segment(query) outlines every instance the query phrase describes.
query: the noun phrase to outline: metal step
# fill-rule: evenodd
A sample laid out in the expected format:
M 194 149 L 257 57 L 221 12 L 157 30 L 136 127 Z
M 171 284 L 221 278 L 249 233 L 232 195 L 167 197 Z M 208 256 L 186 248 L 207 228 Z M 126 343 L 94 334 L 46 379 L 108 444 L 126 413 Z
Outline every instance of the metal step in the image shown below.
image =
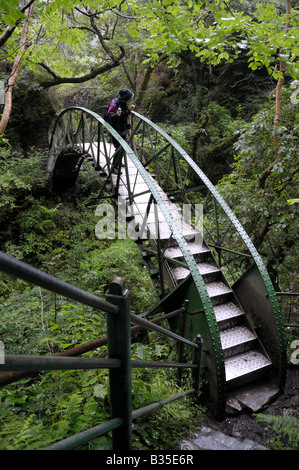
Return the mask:
M 232 291 L 231 288 L 222 282 L 218 281 L 220 282 L 211 282 L 206 284 L 207 291 L 210 298 L 214 306 L 217 305 L 225 303 L 226 300 L 232 295 Z
M 237 326 L 239 327 L 230 328 L 220 332 L 221 343 L 225 359 L 226 358 L 238 354 L 245 351 L 248 351 L 257 340 L 257 335 L 245 326 Z
M 159 238 L 158 237 L 158 230 L 159 228 L 160 242 L 162 246 L 172 237 L 172 231 L 166 221 L 159 221 L 159 224 L 156 224 L 156 222 L 149 222 L 148 221 L 147 226 L 149 233 L 150 238 L 155 239 Z M 198 232 L 188 226 L 183 226 L 181 229 L 182 236 L 187 240 L 192 239 L 198 234 Z
M 239 324 L 241 320 L 245 317 L 243 310 L 236 305 L 232 302 L 228 302 L 226 303 L 214 306 L 214 311 L 217 323 L 220 331 L 224 329 L 231 328 Z
M 236 355 L 225 359 L 225 368 L 227 388 L 231 388 L 245 383 L 247 383 L 260 377 L 270 368 L 271 362 L 263 353 L 258 350 L 252 350 L 247 352 Z
M 211 253 L 209 249 L 204 245 L 200 243 L 195 243 L 189 242 L 191 243 L 187 243 L 188 248 L 191 253 L 194 257 L 196 261 L 204 261 L 210 254 Z M 173 246 L 175 247 L 167 248 L 165 251 L 164 255 L 167 257 L 178 260 L 183 262 L 184 258 L 180 249 L 178 246 Z
M 216 264 L 212 263 L 197 263 L 197 266 L 201 275 L 203 276 L 205 282 L 208 282 L 213 281 L 217 279 L 221 273 L 220 269 Z
M 221 271 L 217 265 L 208 263 L 197 263 L 197 266 L 200 273 L 203 277 L 205 281 L 212 280 L 214 280 Z M 181 280 L 186 278 L 190 273 L 190 271 L 189 270 L 182 267 L 176 267 L 172 269 L 172 271 L 174 276 L 177 280 Z

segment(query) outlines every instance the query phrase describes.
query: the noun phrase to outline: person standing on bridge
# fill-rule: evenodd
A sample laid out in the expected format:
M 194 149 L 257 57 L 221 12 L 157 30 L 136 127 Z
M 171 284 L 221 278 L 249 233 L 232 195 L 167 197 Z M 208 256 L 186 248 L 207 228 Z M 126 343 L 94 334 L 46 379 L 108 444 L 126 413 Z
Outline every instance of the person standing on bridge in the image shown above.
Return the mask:
M 128 102 L 133 98 L 134 94 L 133 92 L 126 88 L 122 88 L 108 106 L 105 115 L 105 120 L 112 125 L 113 128 L 126 140 L 127 133 L 130 128 L 128 121 L 128 117 L 131 111 L 136 108 L 134 104 L 128 106 Z M 122 148 L 120 144 L 116 138 L 112 136 L 112 142 L 116 150 L 113 156 L 113 166 L 115 170 L 119 170 L 121 165 L 122 155 Z

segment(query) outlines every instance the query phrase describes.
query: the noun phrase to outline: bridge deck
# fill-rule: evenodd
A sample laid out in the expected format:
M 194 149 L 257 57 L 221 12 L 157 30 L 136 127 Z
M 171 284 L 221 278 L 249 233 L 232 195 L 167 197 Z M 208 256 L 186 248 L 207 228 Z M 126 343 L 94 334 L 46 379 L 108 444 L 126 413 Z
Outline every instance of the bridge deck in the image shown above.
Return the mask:
M 146 183 L 129 155 L 126 155 L 126 166 L 121 168 L 118 191 L 119 201 L 127 205 L 127 211 L 129 215 L 134 218 L 135 226 L 141 228 L 144 224 L 145 228 L 142 234 L 139 234 L 140 238 L 148 238 L 157 240 L 158 236 L 161 241 L 169 239 L 172 234 L 171 230 L 159 206 L 155 204 L 150 204 L 151 193 Z M 200 234 L 191 225 L 185 222 L 183 215 L 179 206 L 170 201 L 167 195 L 155 180 L 153 176 L 150 176 L 152 182 L 164 203 L 171 212 L 173 218 L 186 240 L 191 239 Z M 106 156 L 107 152 L 111 163 L 113 158 L 114 148 L 113 144 L 106 144 L 106 154 L 102 142 L 100 148 L 99 157 L 97 161 L 99 169 L 106 178 L 109 173 L 109 169 Z M 117 185 L 118 174 L 111 174 L 113 185 Z M 91 154 L 97 155 L 97 144 L 93 144 L 93 148 Z M 91 163 L 95 166 L 95 159 L 93 156 Z

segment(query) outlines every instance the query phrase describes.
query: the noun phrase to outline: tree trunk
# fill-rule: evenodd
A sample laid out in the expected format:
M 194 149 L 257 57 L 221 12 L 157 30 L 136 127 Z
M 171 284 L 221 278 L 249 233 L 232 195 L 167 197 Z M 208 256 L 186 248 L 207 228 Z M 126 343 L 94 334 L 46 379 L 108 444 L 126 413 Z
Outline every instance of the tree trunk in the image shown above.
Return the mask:
M 4 109 L 2 117 L 0 123 L 0 135 L 3 134 L 8 124 L 11 113 L 12 107 L 12 96 L 13 88 L 16 82 L 20 68 L 24 52 L 25 52 L 29 25 L 33 8 L 33 3 L 27 11 L 26 18 L 23 25 L 19 47 L 19 52 L 15 60 L 10 77 L 9 77 L 5 94 Z
M 284 75 L 286 68 L 283 60 L 280 60 L 280 71 L 282 75 L 278 80 L 276 88 L 276 105 L 274 123 L 273 122 L 274 130 L 273 141 L 274 145 L 275 159 L 273 163 L 267 168 L 263 171 L 259 178 L 259 183 L 260 195 L 262 196 L 264 192 L 266 180 L 272 171 L 275 163 L 279 161 L 280 157 L 278 137 L 277 132 L 280 121 L 281 111 L 281 107 L 282 89 L 284 81 Z M 285 31 L 289 30 L 289 18 L 291 7 L 290 0 L 286 0 L 286 6 L 287 20 L 285 26 Z M 283 53 L 283 50 L 280 51 Z

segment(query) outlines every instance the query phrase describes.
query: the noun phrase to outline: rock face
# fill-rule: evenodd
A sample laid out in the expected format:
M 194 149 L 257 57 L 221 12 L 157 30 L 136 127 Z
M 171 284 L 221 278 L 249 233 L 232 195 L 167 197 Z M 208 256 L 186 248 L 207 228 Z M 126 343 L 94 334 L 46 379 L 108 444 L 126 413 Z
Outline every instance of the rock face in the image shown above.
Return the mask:
M 225 434 L 219 431 L 206 427 L 202 427 L 200 432 L 192 434 L 190 440 L 184 440 L 181 444 L 180 449 L 183 450 L 268 450 L 267 448 L 249 439 L 242 440 Z
M 33 147 L 37 149 L 48 149 L 49 141 L 49 135 L 55 121 L 56 111 L 54 107 L 55 103 L 50 93 L 42 92 L 34 88 L 29 88 L 24 90 L 20 90 L 14 96 L 12 112 L 10 122 L 7 131 L 7 136 L 12 144 L 18 144 L 25 152 Z
M 91 93 L 87 85 L 70 88 L 69 90 L 62 90 L 55 87 L 45 90 L 34 83 L 34 76 L 29 73 L 23 80 L 19 82 L 14 94 L 12 112 L 7 132 L 7 136 L 13 145 L 18 144 L 25 152 L 33 147 L 48 150 L 49 144 L 49 138 L 54 126 L 56 118 L 63 109 L 70 106 L 80 106 L 90 108 L 94 110 Z

